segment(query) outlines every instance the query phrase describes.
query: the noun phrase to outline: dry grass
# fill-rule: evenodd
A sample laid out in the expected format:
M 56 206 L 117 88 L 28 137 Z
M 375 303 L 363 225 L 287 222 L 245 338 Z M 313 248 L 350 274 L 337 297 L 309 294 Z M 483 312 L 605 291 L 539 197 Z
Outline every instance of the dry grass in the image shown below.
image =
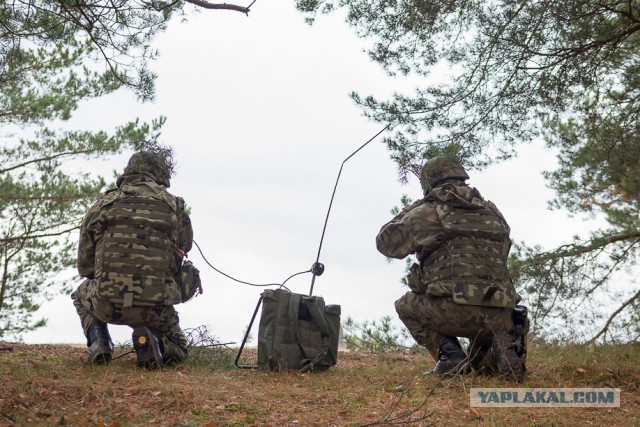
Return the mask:
M 442 380 L 420 375 L 434 365 L 425 354 L 392 354 L 340 353 L 338 365 L 324 373 L 302 374 L 295 372 L 273 373 L 255 370 L 237 369 L 228 365 L 236 354 L 216 355 L 218 362 L 214 365 L 201 358 L 194 362 L 159 372 L 149 372 L 135 368 L 134 355 L 127 355 L 106 366 L 90 366 L 83 363 L 85 356 L 83 348 L 68 346 L 31 345 L 0 343 L 0 425 L 88 425 L 111 426 L 140 425 L 227 426 L 329 426 L 382 425 L 385 419 L 393 425 L 555 426 L 560 425 L 628 426 L 640 424 L 640 348 L 636 346 L 602 347 L 597 348 L 532 346 L 529 357 L 529 374 L 522 387 L 621 387 L 621 407 L 612 409 L 538 408 L 469 408 L 469 391 L 470 387 L 516 387 L 500 379 L 475 376 Z M 249 364 L 255 353 L 245 350 Z M 219 360 L 226 360 L 226 368 Z

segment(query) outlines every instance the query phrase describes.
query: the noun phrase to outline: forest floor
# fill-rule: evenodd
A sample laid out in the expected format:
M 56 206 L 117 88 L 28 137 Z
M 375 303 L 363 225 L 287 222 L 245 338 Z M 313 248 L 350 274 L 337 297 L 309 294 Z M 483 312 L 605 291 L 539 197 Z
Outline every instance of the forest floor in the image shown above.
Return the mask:
M 125 355 L 104 366 L 85 365 L 85 347 L 65 345 L 30 345 L 0 342 L 0 425 L 30 425 L 128 426 L 133 425 L 203 426 L 360 426 L 364 425 L 529 426 L 556 426 L 560 425 L 627 426 L 640 425 L 640 345 L 586 347 L 582 346 L 530 346 L 527 375 L 523 384 L 514 384 L 499 378 L 473 375 L 443 379 L 421 375 L 435 364 L 427 354 L 410 352 L 375 354 L 360 352 L 340 352 L 337 365 L 322 373 L 270 372 L 252 369 L 239 369 L 234 366 L 235 349 L 198 349 L 188 363 L 159 371 L 147 371 L 136 367 L 134 354 Z M 619 407 L 600 408 L 520 407 L 470 407 L 471 388 L 499 388 L 503 391 L 518 388 L 617 388 L 621 390 Z M 255 363 L 255 349 L 243 351 L 241 363 Z M 126 353 L 127 347 L 118 347 L 115 355 Z

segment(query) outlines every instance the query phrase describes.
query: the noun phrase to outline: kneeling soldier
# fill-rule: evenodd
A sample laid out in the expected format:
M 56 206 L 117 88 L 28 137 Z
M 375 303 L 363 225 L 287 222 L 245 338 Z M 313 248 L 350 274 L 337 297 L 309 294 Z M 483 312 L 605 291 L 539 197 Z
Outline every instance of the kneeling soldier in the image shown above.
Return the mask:
M 138 366 L 156 368 L 168 363 L 179 363 L 187 357 L 187 341 L 179 325 L 178 315 L 173 305 L 183 301 L 179 283 L 183 257 L 191 249 L 193 233 L 190 220 L 184 208 L 184 200 L 167 192 L 173 168 L 170 150 L 135 152 L 122 174 L 116 181 L 117 188 L 109 191 L 90 208 L 82 223 L 78 252 L 78 272 L 86 279 L 71 296 L 81 321 L 89 349 L 88 363 L 107 363 L 112 359 L 113 345 L 107 327 L 107 323 L 129 325 L 134 329 L 132 336 Z
M 470 176 L 456 159 L 445 157 L 437 157 L 428 161 L 423 168 L 421 181 L 425 197 L 404 209 L 380 230 L 376 240 L 378 250 L 386 256 L 401 259 L 414 253 L 419 263 L 413 264 L 407 280 L 411 290 L 395 303 L 396 311 L 416 341 L 427 349 L 437 362 L 432 373 L 438 375 L 466 373 L 472 368 L 479 369 L 482 361 L 490 350 L 498 373 L 521 382 L 525 370 L 523 351 L 515 334 L 514 309 L 520 298 L 512 285 L 506 263 L 511 244 L 509 226 L 495 205 L 482 197 L 478 191 L 464 183 Z M 471 340 L 469 355 L 465 354 L 457 337 L 465 337 Z

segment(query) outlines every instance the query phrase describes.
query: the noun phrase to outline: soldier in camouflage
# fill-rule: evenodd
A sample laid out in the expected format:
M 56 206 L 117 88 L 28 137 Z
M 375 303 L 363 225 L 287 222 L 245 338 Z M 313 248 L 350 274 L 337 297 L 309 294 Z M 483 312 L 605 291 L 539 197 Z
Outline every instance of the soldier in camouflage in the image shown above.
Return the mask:
M 184 200 L 167 192 L 173 167 L 170 151 L 148 151 L 134 153 L 122 175 L 116 181 L 117 188 L 110 190 L 90 208 L 82 223 L 78 249 L 78 272 L 86 279 L 71 296 L 81 321 L 89 349 L 88 363 L 109 363 L 114 349 L 107 327 L 108 323 L 126 325 L 133 327 L 132 337 L 138 366 L 154 368 L 170 363 L 180 362 L 187 357 L 187 341 L 179 325 L 178 315 L 173 305 L 182 302 L 179 275 L 183 259 L 192 246 L 193 231 L 189 217 L 185 210 Z
M 427 349 L 437 362 L 432 374 L 443 375 L 469 372 L 471 368 L 479 369 L 484 358 L 490 359 L 489 350 L 493 355 L 494 365 L 501 375 L 520 381 L 524 372 L 524 365 L 516 353 L 513 310 L 520 298 L 510 280 L 506 262 L 511 243 L 507 222 L 494 204 L 482 198 L 479 192 L 465 183 L 469 176 L 457 159 L 437 157 L 428 161 L 423 168 L 421 181 L 425 197 L 408 206 L 381 228 L 376 240 L 378 250 L 386 256 L 401 259 L 414 253 L 419 263 L 412 264 L 407 280 L 411 290 L 394 303 L 397 313 L 416 341 Z M 469 354 L 465 354 L 457 337 L 468 337 L 471 342 Z

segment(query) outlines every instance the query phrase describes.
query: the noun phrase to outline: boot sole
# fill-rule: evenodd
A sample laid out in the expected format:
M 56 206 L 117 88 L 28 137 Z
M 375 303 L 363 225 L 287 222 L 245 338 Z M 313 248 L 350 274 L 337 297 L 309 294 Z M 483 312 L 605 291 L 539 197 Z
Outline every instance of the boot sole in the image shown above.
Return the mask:
M 453 376 L 468 375 L 471 371 L 470 366 L 466 362 L 459 365 L 444 369 L 436 370 L 436 367 L 431 371 L 425 372 L 425 375 L 440 376 L 444 377 L 449 376 Z
M 137 366 L 149 369 L 161 369 L 163 365 L 162 356 L 160 349 L 158 340 L 154 334 L 146 327 L 139 327 L 134 329 L 132 336 L 133 344 L 137 359 L 136 362 Z

